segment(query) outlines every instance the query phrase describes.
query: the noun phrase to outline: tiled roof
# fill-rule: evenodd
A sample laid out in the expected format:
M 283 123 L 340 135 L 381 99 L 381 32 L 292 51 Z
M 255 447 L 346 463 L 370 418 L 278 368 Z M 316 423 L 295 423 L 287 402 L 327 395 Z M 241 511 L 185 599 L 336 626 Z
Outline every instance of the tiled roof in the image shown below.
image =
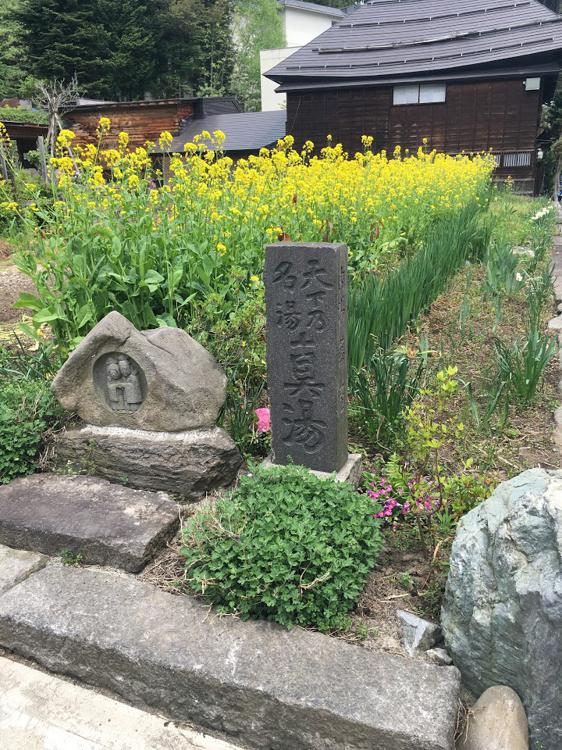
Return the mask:
M 217 114 L 204 117 L 190 119 L 186 124 L 180 134 L 174 138 L 170 150 L 175 153 L 183 152 L 185 143 L 193 142 L 194 137 L 205 130 L 211 133 L 216 130 L 221 130 L 226 136 L 222 149 L 226 152 L 244 152 L 255 151 L 273 144 L 278 140 L 286 135 L 286 111 L 280 111 Z M 212 145 L 202 141 L 212 149 Z
M 320 81 L 327 79 L 374 79 L 467 68 L 479 65 L 497 65 L 507 60 L 529 57 L 562 49 L 562 18 L 535 0 L 370 0 L 365 4 L 354 9 L 339 22 L 267 73 L 268 77 L 285 84 L 284 89 L 303 79 Z

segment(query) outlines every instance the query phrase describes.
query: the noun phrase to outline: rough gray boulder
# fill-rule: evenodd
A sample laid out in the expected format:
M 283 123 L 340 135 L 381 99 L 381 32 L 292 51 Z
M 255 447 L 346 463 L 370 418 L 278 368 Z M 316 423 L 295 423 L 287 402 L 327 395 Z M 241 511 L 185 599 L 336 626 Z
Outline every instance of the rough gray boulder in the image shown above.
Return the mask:
M 402 610 L 397 610 L 397 616 L 401 622 L 402 630 L 402 643 L 408 655 L 412 657 L 427 651 L 436 645 L 441 640 L 441 630 L 439 626 L 421 618 L 413 613 Z
M 56 437 L 55 447 L 56 461 L 59 467 L 77 472 L 88 472 L 125 485 L 142 489 L 170 492 L 186 500 L 197 500 L 206 494 L 229 486 L 234 480 L 242 462 L 241 454 L 232 440 L 224 430 L 217 428 L 174 433 L 133 430 L 120 427 L 85 427 L 60 432 Z
M 226 377 L 214 358 L 184 331 L 168 327 L 140 332 L 125 318 L 117 312 L 111 312 L 90 332 L 71 355 L 53 381 L 53 391 L 64 408 L 78 414 L 86 423 L 102 426 L 113 425 L 148 430 L 173 432 L 214 426 L 226 395 Z
M 522 699 L 528 714 L 532 749 L 537 750 L 559 750 L 562 746 L 562 692 L 560 685 L 562 660 L 562 472 L 532 469 L 499 486 L 488 500 L 467 514 L 459 525 L 450 560 L 450 568 L 442 614 L 442 625 L 447 648 L 470 690 L 477 695 L 493 685 L 506 685 L 514 689 Z

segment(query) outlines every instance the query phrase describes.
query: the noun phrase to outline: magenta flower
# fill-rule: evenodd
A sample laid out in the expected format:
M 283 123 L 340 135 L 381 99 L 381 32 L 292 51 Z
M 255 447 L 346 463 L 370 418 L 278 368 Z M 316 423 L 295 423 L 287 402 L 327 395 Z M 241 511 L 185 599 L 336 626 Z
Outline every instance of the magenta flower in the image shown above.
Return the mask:
M 257 428 L 257 432 L 261 434 L 269 432 L 271 429 L 270 408 L 259 408 L 255 410 L 258 421 Z

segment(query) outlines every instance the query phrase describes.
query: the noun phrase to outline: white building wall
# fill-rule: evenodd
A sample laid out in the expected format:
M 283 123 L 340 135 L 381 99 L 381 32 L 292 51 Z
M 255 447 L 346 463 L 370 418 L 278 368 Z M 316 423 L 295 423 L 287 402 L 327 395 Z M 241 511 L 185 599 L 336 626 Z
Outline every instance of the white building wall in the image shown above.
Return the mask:
M 264 50 L 260 52 L 261 88 L 261 107 L 262 111 L 272 111 L 286 108 L 286 95 L 282 93 L 276 93 L 275 90 L 279 84 L 264 76 L 264 74 L 280 63 L 299 49 L 299 47 Z
M 284 11 L 285 38 L 287 47 L 302 47 L 320 34 L 330 28 L 335 20 L 333 16 L 324 15 L 319 12 L 311 12 L 285 6 Z
M 336 19 L 332 16 L 325 15 L 321 12 L 312 12 L 284 6 L 283 11 L 283 23 L 287 47 L 283 49 L 264 50 L 260 52 L 261 86 L 261 111 L 271 111 L 286 108 L 286 95 L 276 93 L 277 83 L 265 77 L 263 74 L 294 53 L 303 46 L 331 27 Z

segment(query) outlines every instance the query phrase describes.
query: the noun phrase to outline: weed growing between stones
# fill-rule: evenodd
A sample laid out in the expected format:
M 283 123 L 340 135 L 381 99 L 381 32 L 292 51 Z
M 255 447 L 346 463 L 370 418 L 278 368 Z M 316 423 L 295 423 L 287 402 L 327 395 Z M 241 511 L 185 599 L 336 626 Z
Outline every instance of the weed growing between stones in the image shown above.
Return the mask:
M 222 613 L 235 613 L 243 619 L 255 618 L 275 621 L 286 627 L 297 625 L 313 627 L 325 632 L 346 629 L 349 625 L 349 612 L 354 606 L 377 559 L 381 546 L 379 522 L 374 516 L 374 505 L 370 498 L 355 491 L 348 485 L 318 478 L 298 467 L 280 467 L 269 470 L 259 469 L 252 475 L 244 477 L 232 495 L 218 502 L 215 509 L 201 512 L 188 521 L 184 530 L 185 583 L 190 590 L 202 595 Z
M 82 565 L 83 559 L 83 555 L 80 553 L 76 553 L 68 549 L 63 549 L 60 554 L 61 560 L 64 565 L 72 567 L 78 567 Z

